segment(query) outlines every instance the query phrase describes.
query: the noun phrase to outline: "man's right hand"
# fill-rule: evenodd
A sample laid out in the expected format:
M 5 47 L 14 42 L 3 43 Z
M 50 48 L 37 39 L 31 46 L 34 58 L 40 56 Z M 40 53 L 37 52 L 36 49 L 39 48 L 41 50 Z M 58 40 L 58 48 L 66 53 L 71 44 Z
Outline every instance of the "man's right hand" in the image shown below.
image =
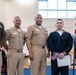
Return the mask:
M 30 54 L 29 52 L 29 58 L 30 60 L 34 60 L 34 56 L 32 51 Z
M 0 48 L 1 50 L 1 45 Z

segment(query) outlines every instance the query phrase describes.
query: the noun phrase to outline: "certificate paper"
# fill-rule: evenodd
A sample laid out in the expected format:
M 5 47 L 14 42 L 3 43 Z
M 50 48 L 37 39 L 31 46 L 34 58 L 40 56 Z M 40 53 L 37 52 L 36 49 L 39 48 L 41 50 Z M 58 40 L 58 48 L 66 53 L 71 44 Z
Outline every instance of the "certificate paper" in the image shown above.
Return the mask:
M 62 59 L 61 59 L 57 57 L 57 61 L 58 67 L 67 66 L 71 65 L 71 56 L 69 55 L 64 56 Z

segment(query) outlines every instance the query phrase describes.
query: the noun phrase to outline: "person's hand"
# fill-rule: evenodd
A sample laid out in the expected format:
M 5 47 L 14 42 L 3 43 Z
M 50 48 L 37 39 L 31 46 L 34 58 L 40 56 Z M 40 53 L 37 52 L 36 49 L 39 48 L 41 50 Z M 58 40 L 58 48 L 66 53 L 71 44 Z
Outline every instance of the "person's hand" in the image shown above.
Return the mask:
M 59 53 L 58 56 L 58 58 L 62 59 L 65 55 L 63 54 L 65 53 Z
M 55 56 L 51 56 L 51 60 L 55 60 L 57 58 Z
M 8 46 L 6 42 L 3 47 L 8 51 Z
M 50 51 L 48 51 L 47 56 L 48 59 L 50 56 Z
M 74 63 L 76 63 L 76 57 L 74 60 Z
M 55 53 L 55 51 L 51 57 L 51 60 L 55 60 L 58 56 L 58 53 Z
M 1 45 L 0 48 L 1 50 Z
M 32 60 L 34 59 L 34 56 L 32 51 L 30 54 L 29 52 L 29 59 Z

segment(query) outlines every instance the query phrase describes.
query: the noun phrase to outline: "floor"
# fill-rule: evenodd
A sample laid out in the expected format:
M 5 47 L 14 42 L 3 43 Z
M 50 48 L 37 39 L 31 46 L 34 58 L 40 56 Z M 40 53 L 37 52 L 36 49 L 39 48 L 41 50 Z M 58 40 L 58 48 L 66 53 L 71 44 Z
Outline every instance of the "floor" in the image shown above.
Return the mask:
M 52 66 L 47 66 L 46 75 L 51 75 L 51 68 L 50 67 Z M 24 75 L 30 75 L 30 68 L 26 68 L 28 69 L 24 69 Z M 69 75 L 73 75 L 73 70 L 71 69 L 69 69 Z M 76 70 L 75 68 L 74 75 L 76 75 Z

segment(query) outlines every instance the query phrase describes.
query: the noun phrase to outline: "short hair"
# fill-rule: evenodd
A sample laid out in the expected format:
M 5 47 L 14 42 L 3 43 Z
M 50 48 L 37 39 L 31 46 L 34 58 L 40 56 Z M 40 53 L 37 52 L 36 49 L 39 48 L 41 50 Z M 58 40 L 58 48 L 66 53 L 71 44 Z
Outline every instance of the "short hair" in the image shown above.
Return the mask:
M 42 18 L 42 15 L 41 14 L 37 14 L 35 18 L 37 18 L 37 16 L 41 16 Z
M 19 16 L 15 16 L 14 19 L 15 21 L 15 18 L 21 18 Z
M 56 21 L 60 20 L 64 22 L 61 18 L 57 19 Z

